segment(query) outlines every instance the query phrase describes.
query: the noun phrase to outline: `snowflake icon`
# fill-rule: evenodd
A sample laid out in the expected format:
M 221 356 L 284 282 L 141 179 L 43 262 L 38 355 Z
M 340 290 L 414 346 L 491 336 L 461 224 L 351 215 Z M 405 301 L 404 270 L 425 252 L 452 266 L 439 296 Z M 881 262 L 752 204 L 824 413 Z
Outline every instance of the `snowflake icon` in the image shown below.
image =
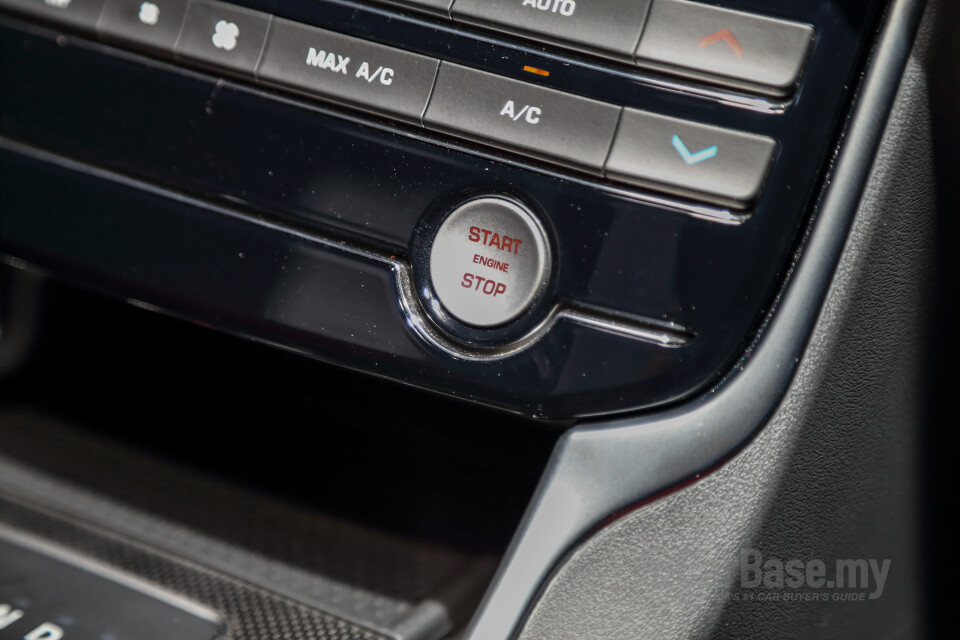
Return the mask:
M 231 51 L 236 47 L 238 37 L 240 33 L 239 27 L 234 23 L 221 20 L 215 24 L 215 31 L 212 37 L 212 42 L 217 48 Z
M 156 25 L 159 19 L 160 13 L 160 9 L 155 3 L 149 2 L 143 2 L 140 7 L 138 17 L 141 23 L 150 26 Z

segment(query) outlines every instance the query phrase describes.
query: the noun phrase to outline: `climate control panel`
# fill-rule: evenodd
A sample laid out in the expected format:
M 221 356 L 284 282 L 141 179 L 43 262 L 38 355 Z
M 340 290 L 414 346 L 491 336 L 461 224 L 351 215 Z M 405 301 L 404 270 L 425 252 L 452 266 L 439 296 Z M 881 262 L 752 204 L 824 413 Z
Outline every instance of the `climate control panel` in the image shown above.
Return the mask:
M 755 199 L 766 176 L 776 141 L 759 136 L 647 113 L 487 72 L 213 0 L 138 2 L 134 0 L 93 0 L 57 3 L 40 0 L 4 0 L 1 4 L 90 31 L 109 41 L 113 40 L 271 85 L 501 148 L 619 182 L 646 187 L 738 209 L 747 208 Z M 783 25 L 766 25 L 760 18 L 733 13 L 728 23 L 744 22 L 743 38 L 761 30 L 760 43 L 777 42 L 777 55 L 772 57 L 759 45 L 750 53 L 754 61 L 743 63 L 744 49 L 729 31 L 708 36 L 697 47 L 703 49 L 724 40 L 733 51 L 687 61 L 698 70 L 725 64 L 745 78 L 776 78 L 782 88 L 793 86 L 813 33 L 808 27 L 771 39 Z M 514 15 L 502 9 L 530 6 L 512 2 L 484 2 L 472 9 L 483 15 Z M 694 4 L 666 21 L 711 23 L 696 12 L 712 10 L 709 6 Z M 679 40 L 668 28 L 657 32 L 656 20 L 649 33 L 662 44 L 645 47 L 656 52 Z M 794 57 L 790 71 L 778 78 L 778 66 L 784 55 Z M 687 48 L 681 48 L 660 58 L 682 61 Z M 643 3 L 621 3 L 638 11 Z M 593 12 L 604 9 L 601 3 L 591 6 Z

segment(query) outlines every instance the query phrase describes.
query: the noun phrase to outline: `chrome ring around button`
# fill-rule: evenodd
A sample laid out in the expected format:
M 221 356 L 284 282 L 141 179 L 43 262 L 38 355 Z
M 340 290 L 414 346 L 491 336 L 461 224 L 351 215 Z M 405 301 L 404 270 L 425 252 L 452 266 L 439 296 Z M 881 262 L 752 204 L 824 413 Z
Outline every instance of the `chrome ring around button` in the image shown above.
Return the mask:
M 505 324 L 523 314 L 533 303 L 548 282 L 550 271 L 550 250 L 544 229 L 531 212 L 518 202 L 502 197 L 491 196 L 474 199 L 463 204 L 447 217 L 438 230 L 430 251 L 430 274 L 435 295 L 444 309 L 455 318 L 472 327 L 487 328 Z

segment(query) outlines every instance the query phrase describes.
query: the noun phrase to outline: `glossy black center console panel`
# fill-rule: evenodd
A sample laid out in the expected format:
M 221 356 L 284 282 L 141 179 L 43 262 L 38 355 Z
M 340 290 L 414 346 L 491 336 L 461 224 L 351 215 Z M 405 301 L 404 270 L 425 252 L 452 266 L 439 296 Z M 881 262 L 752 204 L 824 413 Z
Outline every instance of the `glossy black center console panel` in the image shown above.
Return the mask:
M 774 99 L 583 55 L 443 20 L 344 2 L 242 2 L 252 9 L 512 79 L 644 112 L 769 138 L 776 143 L 765 185 L 747 209 L 734 209 L 577 172 L 445 133 L 287 93 L 241 78 L 97 42 L 97 38 L 5 13 L 0 20 L 0 74 L 5 92 L 0 107 L 0 251 L 104 292 L 355 369 L 521 413 L 554 419 L 602 414 L 658 405 L 688 396 L 716 381 L 740 354 L 778 289 L 842 130 L 843 119 L 884 3 L 867 0 L 770 2 L 730 0 L 722 6 L 811 26 L 815 34 L 799 84 L 787 97 Z M 439 220 L 466 199 L 489 194 L 514 197 L 536 213 L 549 235 L 555 260 L 544 300 L 508 325 L 484 332 L 447 324 L 430 312 L 418 263 Z M 703 149 L 690 143 L 691 158 Z

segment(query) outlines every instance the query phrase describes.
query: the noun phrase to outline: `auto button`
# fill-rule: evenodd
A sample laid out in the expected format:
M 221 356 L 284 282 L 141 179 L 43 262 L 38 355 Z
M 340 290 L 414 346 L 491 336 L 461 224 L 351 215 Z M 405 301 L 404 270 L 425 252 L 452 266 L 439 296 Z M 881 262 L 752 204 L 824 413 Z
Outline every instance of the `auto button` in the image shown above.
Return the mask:
M 490 26 L 501 30 L 535 37 L 542 40 L 556 41 L 576 48 L 611 53 L 617 57 L 631 59 L 636 48 L 650 4 L 649 0 L 456 0 L 452 11 L 454 19 Z
M 515 201 L 500 197 L 481 197 L 467 202 L 454 211 L 440 226 L 430 250 L 430 276 L 435 294 L 443 308 L 458 320 L 475 327 L 487 328 L 504 324 L 518 317 L 530 307 L 546 286 L 550 270 L 549 247 L 543 228 L 531 212 Z

